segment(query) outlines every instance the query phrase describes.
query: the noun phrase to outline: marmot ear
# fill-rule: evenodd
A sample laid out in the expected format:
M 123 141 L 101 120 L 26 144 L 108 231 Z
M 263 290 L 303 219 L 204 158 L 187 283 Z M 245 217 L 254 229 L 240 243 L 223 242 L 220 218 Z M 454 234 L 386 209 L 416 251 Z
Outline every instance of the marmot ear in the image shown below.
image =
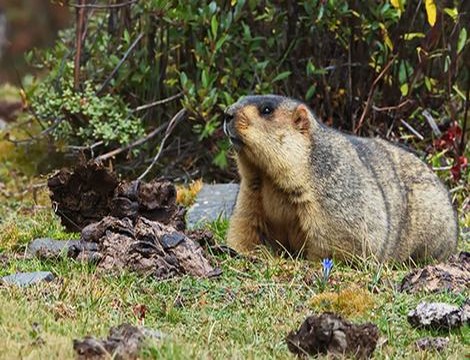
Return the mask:
M 292 119 L 294 127 L 298 130 L 303 134 L 308 134 L 310 129 L 310 119 L 309 115 L 310 111 L 309 110 L 304 104 L 301 104 L 297 106 L 297 107 L 294 111 L 293 115 L 293 119 Z

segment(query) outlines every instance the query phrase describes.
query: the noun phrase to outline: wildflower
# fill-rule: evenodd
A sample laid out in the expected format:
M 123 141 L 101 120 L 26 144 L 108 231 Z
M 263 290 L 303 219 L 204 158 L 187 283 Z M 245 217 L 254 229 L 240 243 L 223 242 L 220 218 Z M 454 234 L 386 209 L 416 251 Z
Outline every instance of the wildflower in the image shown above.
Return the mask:
M 322 275 L 324 283 L 326 283 L 328 280 L 332 270 L 334 264 L 332 259 L 326 258 L 324 258 L 321 263 L 322 267 Z

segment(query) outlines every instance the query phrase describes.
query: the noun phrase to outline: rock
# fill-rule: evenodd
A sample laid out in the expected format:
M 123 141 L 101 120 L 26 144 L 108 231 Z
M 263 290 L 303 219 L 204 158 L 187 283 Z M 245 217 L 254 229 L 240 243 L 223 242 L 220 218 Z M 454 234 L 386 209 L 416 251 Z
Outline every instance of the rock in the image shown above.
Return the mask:
M 323 354 L 328 353 L 341 356 L 347 355 L 362 359 L 370 357 L 375 349 L 379 338 L 379 331 L 376 325 L 369 323 L 359 325 L 353 324 L 332 313 L 324 313 L 319 316 L 311 316 L 306 319 L 298 331 L 294 331 L 289 334 L 286 339 L 289 350 L 299 356 Z
M 201 190 L 197 195 L 195 204 L 188 210 L 186 217 L 186 223 L 188 228 L 192 228 L 199 227 L 205 223 L 215 221 L 221 217 L 227 219 L 231 217 L 239 189 L 239 184 L 213 184 L 215 185 L 204 184 Z
M 419 328 L 442 330 L 448 330 L 460 327 L 470 321 L 470 303 L 468 299 L 460 308 L 446 303 L 433 303 L 421 302 L 417 307 L 417 308 L 409 312 L 408 317 L 408 322 L 413 326 Z
M 21 287 L 25 287 L 39 283 L 43 281 L 50 281 L 54 280 L 54 276 L 51 272 L 43 271 L 39 271 L 35 272 L 23 273 L 21 272 L 10 275 L 2 277 L 0 280 L 1 283 L 9 285 L 15 285 Z
M 107 339 L 100 340 L 90 336 L 85 337 L 83 340 L 73 340 L 73 348 L 77 355 L 77 359 L 81 360 L 113 358 L 114 359 L 138 359 L 144 340 L 149 339 L 157 340 L 163 338 L 165 335 L 158 331 L 140 327 L 133 326 L 129 324 L 123 324 L 119 326 L 111 328 Z
M 41 258 L 48 258 L 57 257 L 63 254 L 68 254 L 70 247 L 75 246 L 79 243 L 79 240 L 57 240 L 49 238 L 37 238 L 28 244 L 27 249 L 27 254 L 33 256 Z
M 425 338 L 418 339 L 415 343 L 415 345 L 418 349 L 423 350 L 434 350 L 440 352 L 442 351 L 448 346 L 449 342 L 449 338 L 447 337 L 423 337 Z
M 457 256 L 451 256 L 446 263 L 440 263 L 436 265 L 428 265 L 421 269 L 415 269 L 404 277 L 399 287 L 400 292 L 415 293 L 423 291 L 428 292 L 441 292 L 445 291 L 449 292 L 458 293 L 466 291 L 470 288 L 470 252 L 462 252 Z

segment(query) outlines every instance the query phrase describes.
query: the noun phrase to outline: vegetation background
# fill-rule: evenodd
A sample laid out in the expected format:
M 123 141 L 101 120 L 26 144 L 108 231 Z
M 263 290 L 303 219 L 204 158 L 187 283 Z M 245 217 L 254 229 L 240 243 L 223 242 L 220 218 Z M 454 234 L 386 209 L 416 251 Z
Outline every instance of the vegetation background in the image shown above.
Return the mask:
M 394 286 L 407 270 L 367 263 L 360 266 L 336 263 L 332 281 L 320 290 L 315 282 L 316 265 L 260 254 L 261 262 L 219 258 L 224 274 L 218 283 L 187 278 L 159 283 L 127 274 L 117 277 L 97 275 L 95 268 L 69 262 L 3 261 L 1 255 L 20 252 L 33 237 L 68 238 L 51 210 L 44 179 L 53 169 L 83 159 L 100 158 L 124 177 L 136 178 L 158 157 L 148 176 L 168 176 L 184 184 L 201 177 L 206 181 L 231 181 L 237 178 L 228 143 L 220 127 L 223 110 L 243 94 L 278 93 L 304 100 L 327 125 L 362 136 L 379 136 L 408 148 L 431 166 L 451 190 L 452 199 L 459 213 L 462 232 L 460 248 L 469 251 L 468 230 L 470 226 L 469 148 L 470 124 L 468 117 L 470 78 L 470 2 L 453 0 L 373 0 L 247 1 L 122 0 L 96 1 L 0 0 L 0 117 L 9 125 L 0 136 L 0 275 L 27 270 L 51 270 L 65 281 L 41 288 L 28 290 L 0 289 L 0 302 L 13 304 L 0 310 L 0 352 L 14 358 L 19 356 L 71 358 L 70 338 L 89 334 L 104 335 L 110 325 L 125 321 L 140 323 L 132 308 L 143 303 L 150 309 L 145 322 L 174 335 L 164 346 L 150 350 L 148 356 L 185 357 L 288 357 L 283 337 L 313 311 L 332 309 L 358 321 L 375 321 L 389 343 L 377 350 L 378 358 L 416 358 L 411 342 L 429 333 L 408 328 L 405 313 L 423 299 L 445 301 L 460 305 L 469 294 L 409 295 L 397 293 Z M 464 358 L 470 335 L 467 330 L 445 334 L 452 340 L 444 358 Z M 222 243 L 227 224 L 222 221 L 211 225 Z M 10 117 L 9 104 L 22 111 Z M 2 14 L 8 25 L 2 33 Z M 426 358 L 440 357 L 433 353 L 423 353 Z M 350 290 L 353 283 L 365 291 Z M 38 47 L 22 54 L 34 44 Z

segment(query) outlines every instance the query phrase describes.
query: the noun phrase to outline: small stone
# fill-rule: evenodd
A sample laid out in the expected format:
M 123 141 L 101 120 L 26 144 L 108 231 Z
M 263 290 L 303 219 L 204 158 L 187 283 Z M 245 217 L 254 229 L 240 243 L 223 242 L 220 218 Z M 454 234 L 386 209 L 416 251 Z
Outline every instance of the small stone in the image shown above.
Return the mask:
M 417 307 L 417 308 L 409 312 L 408 316 L 408 320 L 411 325 L 418 328 L 422 328 L 443 330 L 447 330 L 459 327 L 468 322 L 470 317 L 468 313 L 468 307 L 465 303 L 461 308 L 445 303 L 431 303 L 421 302 Z
M 70 248 L 75 246 L 79 246 L 80 240 L 57 240 L 49 238 L 38 238 L 29 243 L 27 249 L 27 253 L 32 256 L 35 256 L 41 258 L 51 258 L 58 257 L 63 254 L 67 254 Z
M 195 204 L 188 210 L 186 217 L 186 221 L 188 229 L 200 227 L 206 223 L 215 221 L 220 218 L 227 219 L 231 217 L 235 204 L 239 189 L 239 185 L 231 183 L 232 184 L 212 184 L 214 185 L 205 184 L 197 195 Z
M 39 271 L 35 272 L 24 273 L 20 272 L 0 278 L 0 283 L 8 285 L 15 285 L 21 287 L 25 287 L 39 283 L 43 281 L 47 281 L 48 282 L 54 280 L 54 276 L 51 272 L 43 271 Z
M 418 339 L 415 343 L 416 347 L 421 350 L 434 350 L 440 352 L 442 351 L 448 346 L 449 342 L 449 338 L 447 337 L 423 337 L 425 338 Z

